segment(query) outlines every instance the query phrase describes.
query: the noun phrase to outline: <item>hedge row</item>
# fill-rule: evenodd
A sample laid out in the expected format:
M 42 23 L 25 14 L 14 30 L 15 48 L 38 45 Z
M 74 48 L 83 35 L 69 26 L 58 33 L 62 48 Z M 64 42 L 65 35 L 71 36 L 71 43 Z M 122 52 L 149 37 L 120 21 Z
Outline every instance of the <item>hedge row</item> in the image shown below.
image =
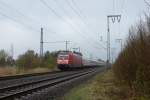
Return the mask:
M 129 36 L 126 43 L 124 48 L 119 55 L 113 67 L 114 72 L 117 79 L 122 83 L 128 86 L 129 86 L 132 91 L 136 95 L 142 96 L 150 98 L 150 17 L 146 16 L 146 21 L 140 21 L 138 25 L 135 26 L 130 28 L 129 32 Z

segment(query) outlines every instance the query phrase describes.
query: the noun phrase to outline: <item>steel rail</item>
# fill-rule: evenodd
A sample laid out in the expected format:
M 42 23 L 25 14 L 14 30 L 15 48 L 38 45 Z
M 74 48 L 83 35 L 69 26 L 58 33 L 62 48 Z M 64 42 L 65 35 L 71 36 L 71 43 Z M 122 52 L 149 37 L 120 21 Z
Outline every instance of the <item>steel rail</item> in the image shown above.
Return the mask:
M 34 73 L 32 77 L 32 74 L 25 76 L 27 75 L 23 76 L 25 75 L 22 76 L 22 75 L 18 77 L 17 75 L 17 77 L 13 77 L 5 80 L 0 80 L 0 89 L 9 87 L 14 86 L 25 83 L 28 83 L 36 81 L 47 78 L 48 77 L 55 77 L 55 76 L 68 74 L 69 72 L 65 71 L 58 71 L 60 72 L 56 72 L 50 73 L 52 72 L 48 73 L 43 73 L 36 75 L 38 74 L 35 75 Z M 73 72 L 75 71 L 69 71 L 71 72 L 69 73 Z
M 19 97 L 23 95 L 25 95 L 29 93 L 31 93 L 35 91 L 36 91 L 49 87 L 53 86 L 66 81 L 76 78 L 81 76 L 86 75 L 96 70 L 92 69 L 93 70 L 89 69 L 91 70 L 87 69 L 89 70 L 76 71 L 78 72 L 71 73 L 64 75 L 57 76 L 52 78 L 45 79 L 37 81 L 24 84 L 14 86 L 10 87 L 1 88 L 0 91 L 0 100 L 5 100 L 11 98 L 15 98 L 19 96 Z M 4 93 L 1 93 L 2 92 Z
M 10 76 L 6 76 L 0 77 L 0 81 L 4 81 L 14 79 L 24 78 L 34 76 L 44 75 L 49 74 L 61 73 L 61 71 L 51 71 L 53 72 L 48 72 L 38 73 L 28 74 L 18 75 Z
M 47 81 L 49 81 L 60 78 L 70 75 L 73 75 L 77 73 L 81 73 L 79 72 L 69 72 L 67 73 L 61 73 L 60 75 L 60 72 L 57 76 L 57 74 L 50 77 L 46 77 L 45 79 L 41 79 L 36 81 L 32 80 L 28 82 L 25 82 L 16 84 L 12 85 L 14 84 L 4 87 L 0 87 L 0 96 L 1 94 L 1 93 L 7 90 L 17 89 L 15 88 L 28 85 L 30 85 L 42 82 Z M 34 78 L 33 77 L 33 79 L 34 79 Z

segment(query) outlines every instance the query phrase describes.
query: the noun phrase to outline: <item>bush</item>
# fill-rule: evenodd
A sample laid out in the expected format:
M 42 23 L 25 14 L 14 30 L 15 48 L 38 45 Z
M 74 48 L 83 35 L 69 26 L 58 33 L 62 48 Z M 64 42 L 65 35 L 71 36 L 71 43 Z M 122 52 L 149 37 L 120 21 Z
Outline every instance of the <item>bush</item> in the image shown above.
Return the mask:
M 37 53 L 36 53 L 32 50 L 27 50 L 29 51 L 25 52 L 25 54 L 19 56 L 16 62 L 17 66 L 19 66 L 21 68 L 25 69 L 29 69 L 39 67 L 54 68 L 56 66 L 56 62 L 57 52 L 53 52 L 51 53 L 47 51 L 42 58 L 39 57 Z
M 42 65 L 44 67 L 52 68 L 56 67 L 56 60 L 57 54 L 56 53 L 58 52 L 52 52 L 51 54 L 48 50 L 44 55 Z
M 11 66 L 15 64 L 15 60 L 10 56 L 7 54 L 5 50 L 0 50 L 0 66 Z
M 134 94 L 141 96 L 146 96 L 144 97 L 150 96 L 150 58 L 150 17 L 147 17 L 146 15 L 146 22 L 144 22 L 140 21 L 140 24 L 135 27 L 132 27 L 129 31 L 129 36 L 126 44 L 124 48 L 119 55 L 113 67 L 113 70 L 117 79 L 122 83 L 128 85 Z
M 37 55 L 33 50 L 27 50 L 29 51 L 25 52 L 25 54 L 19 56 L 16 62 L 17 66 L 21 67 L 25 69 L 28 69 L 38 67 L 40 66 L 40 58 L 38 57 L 38 53 Z

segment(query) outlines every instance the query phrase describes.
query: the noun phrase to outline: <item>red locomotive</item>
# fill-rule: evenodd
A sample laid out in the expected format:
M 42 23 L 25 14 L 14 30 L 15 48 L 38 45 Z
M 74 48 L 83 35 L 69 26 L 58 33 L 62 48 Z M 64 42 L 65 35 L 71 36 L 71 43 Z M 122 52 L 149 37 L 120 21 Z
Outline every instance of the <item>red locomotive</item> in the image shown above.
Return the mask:
M 58 55 L 57 62 L 57 66 L 59 69 L 64 70 L 74 68 L 78 68 L 83 66 L 82 58 L 82 54 L 79 52 L 65 51 L 61 51 Z

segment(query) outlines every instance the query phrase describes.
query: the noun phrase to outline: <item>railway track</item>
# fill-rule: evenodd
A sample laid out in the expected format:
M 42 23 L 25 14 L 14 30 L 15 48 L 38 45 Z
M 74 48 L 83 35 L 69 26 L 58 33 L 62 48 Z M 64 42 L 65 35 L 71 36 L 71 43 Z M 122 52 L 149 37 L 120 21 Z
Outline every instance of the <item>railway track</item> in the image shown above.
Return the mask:
M 41 91 L 49 88 L 52 87 L 58 86 L 58 85 L 68 81 L 77 79 L 98 72 L 98 68 L 87 68 L 89 69 L 85 69 L 76 71 L 58 72 L 54 73 L 49 73 L 40 75 L 19 77 L 14 78 L 10 78 L 3 80 L 5 79 L 0 80 L 0 100 L 11 100 L 18 99 L 29 100 L 29 97 L 31 100 L 31 95 L 39 93 L 39 91 Z

